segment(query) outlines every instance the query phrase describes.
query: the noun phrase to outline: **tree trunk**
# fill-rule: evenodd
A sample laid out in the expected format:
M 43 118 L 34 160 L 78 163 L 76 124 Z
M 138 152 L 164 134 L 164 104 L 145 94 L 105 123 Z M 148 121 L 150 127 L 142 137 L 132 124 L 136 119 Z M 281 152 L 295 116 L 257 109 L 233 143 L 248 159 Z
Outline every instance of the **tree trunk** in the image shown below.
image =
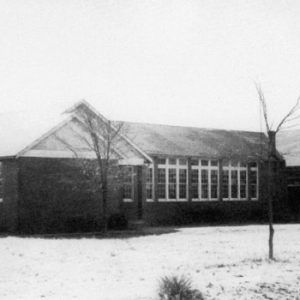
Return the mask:
M 269 229 L 269 259 L 273 260 L 274 258 L 273 238 L 274 237 L 273 218 L 273 189 L 274 189 L 271 163 L 272 151 L 272 147 L 270 144 L 270 137 L 269 139 L 269 145 L 268 164 L 268 209 Z
M 105 182 L 103 182 L 102 193 L 102 205 L 103 221 L 103 230 L 106 234 L 107 230 L 107 193 L 107 183 Z

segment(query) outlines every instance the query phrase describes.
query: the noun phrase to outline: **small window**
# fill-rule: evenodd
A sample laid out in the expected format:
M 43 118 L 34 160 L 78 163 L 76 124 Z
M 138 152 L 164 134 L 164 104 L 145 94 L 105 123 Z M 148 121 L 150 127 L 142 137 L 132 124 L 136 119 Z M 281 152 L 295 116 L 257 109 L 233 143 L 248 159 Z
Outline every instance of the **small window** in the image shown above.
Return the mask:
M 211 160 L 211 166 L 218 166 L 218 161 L 216 160 Z
M 199 160 L 197 159 L 191 159 L 191 165 L 194 166 L 198 166 L 199 164 Z
M 187 164 L 187 160 L 185 159 L 179 159 L 179 165 L 186 165 Z
M 172 165 L 176 165 L 176 159 L 174 158 L 169 158 L 169 164 Z
M 164 158 L 158 158 L 157 161 L 158 164 L 166 164 L 166 159 Z
M 201 166 L 208 166 L 208 160 L 201 160 Z

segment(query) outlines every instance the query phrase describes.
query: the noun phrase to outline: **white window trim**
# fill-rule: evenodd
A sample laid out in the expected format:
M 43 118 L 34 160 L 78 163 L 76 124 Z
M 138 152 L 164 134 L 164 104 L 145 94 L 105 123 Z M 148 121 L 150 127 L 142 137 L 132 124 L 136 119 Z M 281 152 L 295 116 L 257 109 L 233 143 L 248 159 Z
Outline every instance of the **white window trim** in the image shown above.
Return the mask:
M 236 166 L 232 166 L 231 163 L 231 161 L 229 161 L 228 164 L 228 166 L 224 166 L 223 165 L 222 170 L 227 170 L 228 172 L 228 196 L 230 197 L 226 198 L 223 198 L 224 201 L 247 201 L 248 197 L 248 188 L 250 183 L 249 181 L 247 169 L 247 166 L 243 167 L 239 161 Z M 232 198 L 231 195 L 231 172 L 232 170 L 236 170 L 238 173 L 238 191 L 237 198 Z M 246 196 L 245 198 L 241 198 L 240 191 L 241 193 L 240 186 L 241 188 L 240 181 L 240 176 L 241 171 L 246 171 Z M 257 171 L 257 175 L 258 177 L 258 173 Z
M 158 201 L 161 202 L 187 202 L 188 200 L 188 169 L 187 158 L 183 158 L 187 160 L 185 165 L 180 165 L 179 163 L 179 159 L 181 158 L 175 158 L 176 160 L 176 164 L 169 164 L 169 159 L 175 159 L 173 158 L 166 158 L 166 163 L 164 164 L 158 164 L 158 168 L 165 169 L 165 182 L 166 182 L 165 186 L 165 190 L 166 198 L 159 198 Z M 169 169 L 175 169 L 176 171 L 176 198 L 172 199 L 169 198 Z M 185 169 L 186 171 L 186 198 L 179 198 L 179 170 L 181 169 Z
M 197 169 L 198 171 L 198 198 L 192 198 L 192 201 L 197 202 L 205 202 L 218 201 L 219 195 L 219 175 L 220 177 L 219 170 L 219 160 L 217 165 L 212 167 L 211 162 L 212 161 L 218 161 L 215 159 L 202 159 L 202 160 L 206 160 L 208 161 L 208 165 L 206 166 L 202 166 L 201 164 L 201 159 L 199 159 L 198 161 L 198 165 L 191 166 L 191 169 Z M 208 170 L 208 197 L 206 198 L 202 198 L 202 192 L 201 194 L 202 188 L 202 177 L 201 170 Z M 215 198 L 211 198 L 211 170 L 217 170 L 217 179 L 218 183 L 217 186 L 217 197 Z

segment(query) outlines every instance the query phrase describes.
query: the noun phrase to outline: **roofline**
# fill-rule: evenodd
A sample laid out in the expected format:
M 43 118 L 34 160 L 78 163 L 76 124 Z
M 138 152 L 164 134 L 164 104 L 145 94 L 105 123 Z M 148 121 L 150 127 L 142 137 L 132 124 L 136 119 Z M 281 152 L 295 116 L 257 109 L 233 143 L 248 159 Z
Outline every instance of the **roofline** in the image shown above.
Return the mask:
M 22 150 L 18 152 L 15 156 L 17 158 L 24 155 L 25 153 L 35 146 L 44 139 L 48 137 L 53 133 L 64 126 L 66 124 L 74 118 L 73 114 L 72 116 L 67 117 L 66 119 L 60 122 L 60 123 L 49 130 L 44 134 L 35 140 L 27 146 Z
M 82 99 L 76 103 L 69 109 L 66 110 L 65 113 L 73 113 L 75 109 L 81 105 L 84 105 L 94 113 L 100 118 L 106 122 L 108 122 L 108 119 L 106 118 L 101 114 L 89 103 L 84 99 Z M 120 133 L 120 136 L 130 145 L 137 151 L 141 154 L 148 160 L 151 162 L 153 162 L 152 158 L 144 151 L 135 144 L 127 137 Z M 114 130 L 116 130 L 115 126 L 113 124 L 111 125 Z

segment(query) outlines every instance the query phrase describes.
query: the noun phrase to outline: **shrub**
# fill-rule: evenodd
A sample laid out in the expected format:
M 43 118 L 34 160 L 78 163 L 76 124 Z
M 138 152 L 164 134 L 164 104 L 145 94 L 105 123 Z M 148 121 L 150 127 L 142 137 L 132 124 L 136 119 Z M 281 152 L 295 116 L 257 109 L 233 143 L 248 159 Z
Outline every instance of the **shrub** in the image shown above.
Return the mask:
M 186 278 L 183 276 L 179 277 L 175 276 L 167 277 L 168 276 L 161 278 L 159 286 L 159 299 L 162 300 L 204 300 L 204 299 L 200 291 L 192 288 L 192 284 L 190 279 Z
M 108 227 L 109 229 L 118 230 L 127 229 L 128 225 L 128 222 L 126 218 L 123 214 L 118 213 L 110 216 L 108 220 Z

